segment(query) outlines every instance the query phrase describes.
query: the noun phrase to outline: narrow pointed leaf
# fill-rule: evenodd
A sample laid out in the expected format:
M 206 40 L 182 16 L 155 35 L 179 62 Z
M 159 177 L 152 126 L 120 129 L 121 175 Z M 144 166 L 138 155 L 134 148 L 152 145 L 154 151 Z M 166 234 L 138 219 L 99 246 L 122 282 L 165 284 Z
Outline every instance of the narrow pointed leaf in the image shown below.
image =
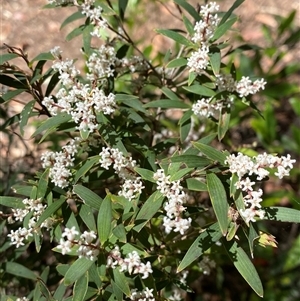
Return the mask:
M 264 220 L 272 220 L 284 222 L 300 223 L 300 210 L 290 208 L 282 207 L 267 207 L 269 208 L 264 208 L 265 213 L 266 212 Z
M 186 86 L 185 86 L 182 88 L 192 93 L 203 96 L 211 97 L 215 95 L 216 93 L 212 90 L 204 86 L 200 85 L 196 84 L 198 85 Z
M 73 297 L 72 301 L 84 301 L 87 292 L 89 279 L 89 275 L 87 271 L 75 282 L 75 284 L 73 290 Z
M 226 133 L 228 130 L 230 121 L 230 117 L 231 117 L 230 113 L 226 112 L 222 113 L 224 114 L 220 114 L 218 125 L 218 140 L 221 141 L 224 137 Z
M 20 277 L 29 279 L 33 280 L 37 280 L 37 277 L 35 273 L 26 267 L 18 263 L 14 262 L 6 262 L 5 267 L 5 271 L 10 274 Z
M 29 117 L 31 117 L 31 115 L 33 108 L 35 104 L 35 100 L 31 100 L 33 101 L 28 102 L 24 107 L 20 115 L 20 131 L 22 136 L 24 136 L 24 126 L 26 126 L 28 122 Z
M 64 20 L 62 24 L 61 25 L 60 29 L 61 29 L 70 23 L 75 21 L 77 20 L 85 17 L 80 10 L 74 13 Z
M 246 253 L 245 252 L 242 248 L 238 246 L 237 242 L 234 241 L 233 243 L 224 242 L 224 245 L 228 253 L 228 254 L 234 265 L 241 275 L 256 293 L 258 296 L 263 297 L 263 287 L 259 276 L 253 264 Z
M 135 231 L 139 232 L 154 215 L 161 208 L 164 197 L 159 191 L 155 191 L 147 200 L 143 205 L 138 214 L 136 218 L 136 224 L 134 228 Z
M 22 201 L 22 199 L 14 197 L 8 196 L 0 196 L 0 205 L 8 207 L 17 209 L 20 208 L 20 209 L 25 208 L 25 206 Z
M 228 226 L 228 213 L 229 207 L 227 199 L 226 192 L 222 183 L 220 179 L 213 173 L 208 173 L 206 178 L 207 180 L 207 185 L 209 194 L 213 207 L 215 213 L 221 230 L 224 236 L 226 235 Z
M 78 184 L 76 185 L 74 185 L 73 190 L 74 193 L 87 205 L 94 209 L 99 210 L 100 206 L 102 202 L 102 198 L 88 188 Z
M 70 267 L 67 271 L 64 278 L 64 284 L 66 285 L 70 285 L 72 284 L 85 274 L 94 263 L 93 261 L 88 259 L 84 257 L 80 258 L 78 258 Z
M 185 0 L 174 0 L 175 3 L 179 5 L 187 11 L 195 20 L 195 21 L 199 21 L 201 18 L 199 14 L 191 4 L 190 4 Z
M 111 199 L 110 195 L 107 195 L 103 200 L 100 206 L 99 210 L 97 223 L 98 227 L 98 232 L 99 238 L 101 245 L 102 245 L 109 240 L 108 239 L 111 233 L 112 210 Z
M 218 223 L 214 223 L 202 232 L 189 248 L 177 269 L 177 273 L 183 270 L 187 267 L 194 261 L 199 258 L 202 254 L 219 240 L 222 236 Z
M 114 268 L 116 269 L 113 269 L 113 276 L 115 283 L 119 288 L 126 296 L 130 296 L 131 293 L 127 278 L 126 277 L 124 273 L 120 272 L 118 268 Z
M 194 44 L 189 40 L 182 35 L 175 31 L 166 29 L 158 29 L 160 30 L 155 30 L 159 33 L 170 38 L 171 39 L 179 43 L 180 44 L 187 46 L 193 46 Z
M 199 150 L 208 158 L 214 161 L 221 162 L 219 163 L 224 164 L 224 160 L 225 161 L 227 156 L 226 154 L 221 152 L 210 146 L 199 142 L 192 142 L 193 146 Z
M 25 89 L 17 89 L 15 90 L 9 91 L 2 95 L 1 95 L 0 99 L 0 103 L 4 103 L 12 99 L 16 96 L 24 92 L 25 91 L 27 90 Z
M 183 101 L 174 99 L 161 99 L 159 100 L 155 100 L 148 103 L 143 106 L 145 108 L 152 108 L 150 107 L 159 108 L 157 107 L 164 108 L 178 108 L 187 109 L 191 107 Z
M 169 62 L 166 66 L 166 68 L 176 68 L 184 66 L 188 65 L 187 64 L 187 59 L 183 58 L 177 58 Z
M 231 15 L 234 10 L 242 4 L 245 0 L 236 0 L 233 4 L 225 14 L 221 20 L 219 24 L 220 25 L 221 25 L 227 21 L 227 20 Z

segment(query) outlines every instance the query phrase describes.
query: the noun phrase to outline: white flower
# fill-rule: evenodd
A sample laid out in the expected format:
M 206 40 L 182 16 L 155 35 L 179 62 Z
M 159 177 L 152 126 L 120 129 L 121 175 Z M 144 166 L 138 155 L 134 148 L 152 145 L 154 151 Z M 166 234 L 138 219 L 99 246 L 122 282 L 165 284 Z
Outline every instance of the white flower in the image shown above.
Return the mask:
M 67 240 L 66 241 L 62 238 L 61 237 L 59 244 L 58 246 L 57 244 L 57 249 L 61 249 L 61 253 L 64 255 L 70 252 L 73 245 L 71 241 Z
M 204 71 L 207 67 L 209 62 L 209 57 L 208 55 L 209 51 L 209 47 L 205 45 L 202 46 L 202 47 L 197 50 L 199 51 L 193 52 L 192 52 L 190 57 L 188 59 L 187 66 L 190 67 L 190 71 L 194 71 L 199 74 L 203 73 L 202 72 L 203 69 Z

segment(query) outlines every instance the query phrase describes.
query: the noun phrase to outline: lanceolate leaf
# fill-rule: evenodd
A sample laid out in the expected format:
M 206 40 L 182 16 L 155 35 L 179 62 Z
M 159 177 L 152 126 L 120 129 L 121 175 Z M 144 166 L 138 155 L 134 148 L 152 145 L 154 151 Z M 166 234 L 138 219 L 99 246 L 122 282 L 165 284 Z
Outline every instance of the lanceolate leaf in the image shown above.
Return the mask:
M 24 107 L 20 115 L 20 130 L 22 137 L 24 134 L 24 126 L 26 126 L 28 121 L 29 117 L 31 117 L 31 115 L 33 108 L 35 104 L 35 100 L 31 100 L 33 101 L 28 102 Z
M 74 13 L 64 20 L 62 24 L 61 25 L 60 29 L 61 29 L 67 25 L 68 24 L 81 18 L 84 18 L 85 17 L 82 13 L 81 11 L 78 11 Z
M 264 220 L 269 220 L 285 222 L 300 223 L 300 215 L 299 210 L 294 209 L 290 208 L 282 207 L 267 207 L 269 208 L 264 208 L 265 213 L 266 212 Z
M 75 282 L 75 284 L 73 290 L 73 297 L 72 301 L 81 301 L 85 300 L 85 296 L 87 292 L 89 279 L 89 275 L 87 271 Z
M 8 207 L 17 209 L 19 208 L 21 209 L 25 207 L 25 206 L 22 201 L 22 199 L 14 197 L 8 196 L 0 196 L 0 205 Z
M 25 89 L 18 89 L 10 91 L 9 91 L 4 94 L 0 97 L 0 103 L 5 103 L 5 102 L 10 100 L 14 98 L 16 96 L 24 92 L 25 91 L 27 90 Z
M 245 1 L 246 0 L 236 0 L 232 6 L 230 8 L 225 14 L 221 20 L 219 24 L 220 25 L 221 25 L 226 22 L 229 17 L 231 16 L 233 11 Z
M 194 44 L 189 40 L 177 32 L 173 30 L 163 29 L 159 29 L 161 30 L 155 30 L 159 33 L 170 38 L 175 41 L 179 43 L 180 44 L 187 46 L 193 46 Z
M 83 257 L 82 258 L 78 258 L 70 267 L 67 272 L 66 272 L 64 281 L 65 285 L 69 285 L 73 284 L 73 283 L 84 275 L 94 263 L 93 261 L 87 258 Z
M 145 225 L 154 215 L 158 211 L 161 206 L 164 199 L 164 197 L 159 191 L 155 191 L 147 200 L 143 205 L 136 218 L 136 225 L 134 228 L 135 231 L 139 232 Z
M 26 267 L 18 263 L 14 262 L 6 262 L 5 267 L 5 271 L 8 273 L 16 276 L 25 278 L 33 280 L 37 280 L 37 277 L 35 273 Z
M 88 188 L 78 184 L 79 185 L 74 185 L 73 190 L 73 191 L 79 198 L 83 200 L 84 203 L 93 208 L 97 210 L 99 210 L 100 206 L 102 202 L 102 198 Z
M 224 164 L 224 162 L 226 159 L 226 154 L 221 152 L 210 146 L 202 143 L 196 142 L 192 142 L 193 146 L 199 150 L 208 158 L 214 161 L 221 162 L 219 163 Z
M 148 103 L 144 105 L 144 108 L 148 108 L 152 107 L 157 108 L 157 107 L 164 108 L 179 108 L 186 109 L 190 108 L 190 106 L 182 101 L 174 99 L 162 99 L 158 100 L 155 100 Z
M 220 179 L 213 173 L 208 173 L 206 178 L 207 180 L 207 185 L 209 194 L 213 207 L 215 213 L 221 230 L 224 236 L 226 235 L 228 226 L 228 213 L 229 207 L 228 203 L 225 189 Z
M 217 28 L 212 39 L 213 41 L 217 40 L 223 36 L 232 26 L 237 20 L 239 18 L 235 17 L 230 19 L 225 23 L 224 23 Z
M 174 2 L 184 8 L 195 20 L 195 21 L 199 21 L 201 18 L 199 14 L 191 4 L 190 4 L 185 0 L 174 0 Z
M 263 289 L 261 281 L 257 272 L 253 264 L 246 253 L 245 252 L 235 241 L 231 243 L 227 242 L 224 241 L 224 246 L 227 251 L 229 256 L 233 262 L 234 265 L 242 276 L 256 293 L 257 293 L 258 296 L 263 297 Z
M 211 97 L 215 95 L 215 92 L 212 90 L 204 86 L 200 85 L 196 84 L 198 85 L 186 86 L 183 87 L 183 88 L 188 91 L 195 94 L 203 96 Z
M 114 269 L 113 270 L 113 274 L 114 280 L 116 284 L 119 288 L 126 296 L 130 296 L 131 292 L 130 293 L 130 288 L 128 282 L 128 281 L 124 273 L 119 271 L 119 270 L 120 269 L 116 268 Z
M 98 232 L 99 238 L 101 245 L 105 244 L 107 241 L 111 233 L 112 212 L 111 199 L 110 195 L 107 195 L 103 200 L 99 209 L 97 224 L 98 226 Z
M 218 241 L 222 236 L 218 223 L 214 223 L 201 233 L 188 250 L 185 255 L 177 269 L 177 273 L 183 270 L 199 257 L 208 249 Z

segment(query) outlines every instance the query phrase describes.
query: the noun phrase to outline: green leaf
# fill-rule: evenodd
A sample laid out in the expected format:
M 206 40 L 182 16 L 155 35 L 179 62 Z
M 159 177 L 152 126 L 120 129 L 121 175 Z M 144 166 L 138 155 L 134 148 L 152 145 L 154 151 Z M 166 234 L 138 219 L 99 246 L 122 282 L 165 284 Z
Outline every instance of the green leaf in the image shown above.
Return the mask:
M 207 190 L 207 185 L 203 182 L 199 180 L 192 178 L 190 178 L 186 180 L 186 182 L 188 190 L 197 191 L 207 191 L 208 189 Z
M 109 237 L 111 233 L 112 211 L 111 199 L 110 195 L 107 195 L 103 200 L 99 209 L 98 218 L 97 220 L 98 230 L 99 239 L 102 246 L 107 242 Z
M 185 122 L 180 123 L 180 141 L 183 143 L 187 138 L 190 132 L 191 128 L 191 120 L 190 118 L 184 121 Z M 185 112 L 189 115 L 191 115 L 192 112 L 191 111 L 187 111 L 189 112 Z M 184 115 L 183 117 L 185 117 Z
M 92 37 L 91 32 L 93 31 L 94 27 L 94 25 L 92 24 L 90 24 L 86 26 L 83 31 L 83 37 L 82 35 L 83 41 L 83 49 L 85 54 L 90 55 L 91 51 L 91 41 Z
M 157 108 L 157 107 L 164 108 L 176 108 L 187 109 L 191 107 L 188 104 L 184 103 L 184 101 L 172 99 L 161 99 L 159 100 L 155 100 L 148 103 L 143 106 L 144 108 L 148 108 L 152 107 Z
M 22 199 L 14 197 L 8 196 L 0 196 L 0 205 L 8 207 L 17 209 L 20 208 L 20 209 L 25 208 L 25 206 L 22 201 L 23 201 Z
M 73 297 L 72 301 L 84 301 L 87 292 L 89 279 L 89 275 L 87 271 L 75 282 L 75 284 L 73 290 Z
M 5 86 L 11 87 L 17 89 L 23 89 L 28 90 L 28 89 L 27 85 L 23 84 L 21 81 L 14 79 L 14 78 L 0 73 L 0 83 Z
M 65 201 L 65 199 L 62 195 L 61 198 L 58 200 L 54 202 L 49 206 L 45 209 L 45 210 L 41 215 L 38 220 L 35 226 L 38 227 L 49 217 L 57 211 L 62 205 Z
M 40 291 L 44 297 L 45 297 L 47 301 L 56 301 L 51 294 L 46 284 L 43 279 L 39 278 L 36 280 L 38 280 L 38 284 Z
M 183 14 L 182 18 L 185 26 L 190 36 L 194 36 L 193 35 L 195 31 L 194 30 L 194 26 L 190 20 L 185 16 Z
M 97 228 L 94 216 L 92 209 L 88 205 L 82 204 L 80 208 L 79 215 L 87 227 L 92 231 L 97 231 Z
M 261 281 L 257 272 L 253 264 L 243 249 L 234 241 L 233 243 L 225 242 L 223 244 L 228 253 L 228 254 L 234 265 L 237 269 L 241 275 L 256 293 L 258 296 L 263 297 L 263 289 Z
M 212 204 L 215 213 L 221 230 L 224 236 L 226 235 L 228 226 L 228 213 L 229 207 L 228 203 L 225 189 L 220 179 L 213 173 L 208 173 L 206 178 L 207 180 L 207 185 L 209 194 Z
M 41 53 L 31 60 L 29 64 L 32 65 L 33 62 L 38 61 L 42 61 L 53 60 L 55 59 L 53 55 L 49 52 L 45 53 Z
M 49 96 L 57 84 L 60 80 L 59 76 L 60 76 L 59 72 L 55 72 L 52 76 L 47 87 L 45 94 L 46 97 L 50 97 Z
M 49 169 L 46 169 L 41 176 L 39 180 L 38 186 L 37 189 L 37 197 L 35 198 L 44 198 L 44 197 L 46 194 L 48 186 L 49 173 Z
M 156 182 L 153 178 L 154 172 L 150 170 L 142 168 L 136 167 L 134 169 L 142 178 L 142 179 L 146 180 L 150 182 L 156 183 Z
M 195 21 L 199 21 L 201 18 L 199 14 L 191 4 L 190 4 L 185 0 L 174 0 L 175 3 L 179 5 L 187 11 L 195 20 Z
M 65 19 L 61 25 L 60 29 L 64 28 L 64 27 L 70 23 L 82 18 L 86 18 L 85 17 L 80 10 L 76 12 L 71 15 Z
M 74 181 L 75 183 L 89 171 L 93 166 L 98 164 L 99 162 L 99 156 L 92 156 L 94 157 L 89 157 L 83 164 L 76 172 L 74 179 Z
M 170 38 L 171 39 L 179 43 L 180 44 L 187 46 L 193 46 L 194 44 L 189 40 L 177 32 L 173 30 L 163 29 L 158 29 L 160 30 L 155 30 L 159 33 Z
M 87 205 L 94 209 L 99 210 L 101 204 L 103 200 L 102 199 L 102 198 L 88 188 L 78 184 L 73 186 L 73 192 Z
M 115 100 L 118 102 L 124 103 L 125 104 L 129 107 L 131 107 L 136 110 L 139 111 L 146 113 L 147 112 L 144 108 L 141 102 L 138 97 L 134 96 L 135 95 L 120 94 L 116 94 Z
M 37 277 L 35 273 L 24 266 L 18 263 L 14 262 L 6 262 L 5 265 L 5 271 L 10 274 L 20 277 L 29 279 L 33 280 L 37 280 Z
M 210 146 L 202 143 L 196 142 L 192 142 L 192 145 L 199 150 L 208 158 L 214 161 L 220 162 L 223 166 L 225 160 L 226 160 L 227 155 L 226 154 L 221 152 Z
M 237 20 L 239 18 L 235 17 L 230 19 L 227 22 L 220 25 L 218 27 L 215 31 L 213 36 L 211 40 L 214 41 L 215 41 L 222 37 L 232 26 Z
M 192 93 L 203 96 L 211 97 L 215 95 L 215 92 L 212 90 L 201 85 L 195 85 L 191 86 L 185 86 L 182 88 Z
M 189 72 L 188 81 L 188 86 L 190 86 L 194 81 L 196 79 L 198 74 L 196 72 L 192 71 L 193 72 Z
M 6 62 L 15 58 L 16 58 L 20 56 L 14 53 L 7 53 L 5 54 L 0 55 L 0 65 L 4 64 Z
M 178 58 L 171 60 L 166 66 L 166 68 L 176 68 L 184 66 L 188 65 L 187 64 L 187 59 L 183 58 Z
M 175 173 L 171 175 L 170 180 L 171 181 L 176 181 L 181 179 L 187 174 L 193 170 L 195 169 L 193 168 L 183 168 L 181 169 Z
M 219 75 L 220 71 L 221 61 L 221 53 L 219 52 L 215 52 L 210 55 L 210 63 L 215 76 Z
M 56 128 L 63 123 L 68 122 L 71 118 L 71 116 L 67 114 L 63 113 L 64 114 L 59 114 L 55 116 L 51 117 L 47 119 L 43 122 L 41 124 L 37 129 L 32 136 L 33 137 L 35 137 L 41 133 L 45 130 Z
M 159 191 L 155 191 L 147 200 L 143 205 L 138 214 L 135 221 L 135 226 L 133 229 L 138 232 L 143 228 L 146 224 L 158 211 L 161 207 L 164 199 L 164 196 Z
M 120 17 L 123 22 L 124 19 L 125 12 L 128 2 L 128 0 L 118 0 L 119 12 Z
M 126 236 L 126 232 L 125 228 L 123 224 L 120 224 L 116 226 L 113 230 L 113 234 L 117 237 L 120 242 L 126 243 L 127 241 Z
M 83 34 L 83 32 L 86 26 L 84 25 L 80 25 L 80 26 L 71 31 L 66 37 L 66 41 L 70 41 L 74 38 L 82 34 Z
M 180 155 L 178 156 L 174 156 L 170 158 L 165 159 L 161 162 L 168 162 L 170 161 L 175 163 L 180 162 L 188 167 L 193 168 L 203 168 L 210 164 L 212 162 L 206 158 L 200 156 L 194 155 Z
M 218 128 L 218 140 L 221 141 L 224 137 L 226 133 L 227 132 L 229 127 L 230 121 L 231 116 L 229 112 L 223 112 L 225 113 L 221 113 L 219 117 Z
M 130 288 L 128 282 L 128 281 L 124 273 L 119 271 L 119 270 L 120 269 L 116 268 L 114 269 L 113 270 L 113 276 L 115 283 L 118 287 L 125 295 L 129 297 L 131 294 Z
M 214 223 L 203 231 L 196 239 L 190 247 L 186 253 L 184 257 L 180 263 L 177 269 L 177 273 L 182 271 L 194 261 L 198 258 L 208 249 L 218 241 L 222 236 L 222 234 L 217 223 Z
M 67 271 L 64 278 L 64 284 L 66 285 L 70 285 L 72 284 L 84 275 L 94 263 L 95 262 L 84 257 L 80 258 L 78 258 L 70 267 Z
M 170 89 L 166 87 L 162 87 L 161 90 L 169 99 L 179 100 L 180 102 L 180 98 L 175 94 L 177 93 L 174 92 Z
M 262 209 L 266 212 L 264 219 L 265 220 L 272 220 L 284 222 L 300 223 L 300 210 L 290 208 L 282 207 L 270 207 Z
M 242 4 L 245 0 L 236 0 L 233 4 L 225 14 L 221 20 L 219 24 L 220 25 L 221 25 L 227 21 L 227 20 L 231 15 L 234 10 Z
M 4 94 L 0 97 L 0 103 L 6 103 L 4 102 L 8 101 L 18 95 L 24 92 L 25 91 L 27 90 L 25 89 L 17 89 L 15 90 L 9 91 Z
M 20 131 L 22 136 L 24 136 L 24 126 L 26 126 L 28 121 L 29 117 L 31 117 L 31 114 L 35 104 L 35 100 L 31 100 L 33 101 L 28 102 L 24 107 L 20 115 Z

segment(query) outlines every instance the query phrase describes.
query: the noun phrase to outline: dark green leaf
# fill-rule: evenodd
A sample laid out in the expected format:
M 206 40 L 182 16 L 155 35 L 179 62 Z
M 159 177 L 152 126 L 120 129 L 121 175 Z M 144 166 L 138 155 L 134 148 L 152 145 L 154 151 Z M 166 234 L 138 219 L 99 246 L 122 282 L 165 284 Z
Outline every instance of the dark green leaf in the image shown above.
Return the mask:
M 80 208 L 79 215 L 87 227 L 92 231 L 96 232 L 97 230 L 97 228 L 94 216 L 92 209 L 88 205 L 82 204 Z
M 218 241 L 222 236 L 222 234 L 219 228 L 218 223 L 214 223 L 202 232 L 189 248 L 177 269 L 177 273 L 183 270 L 199 257 L 208 249 Z
M 31 117 L 31 114 L 35 104 L 35 100 L 31 100 L 33 101 L 28 102 L 23 109 L 20 115 L 20 130 L 22 137 L 24 134 L 24 126 L 26 126 L 28 121 L 29 117 Z
M 60 29 L 61 29 L 70 23 L 75 21 L 77 20 L 85 17 L 80 10 L 76 12 L 71 15 L 65 19 L 61 25 Z
M 8 196 L 0 196 L 0 205 L 8 207 L 17 209 L 20 208 L 20 209 L 25 208 L 25 206 L 22 201 L 22 199 L 14 197 Z
M 219 24 L 220 25 L 221 25 L 227 21 L 227 20 L 231 15 L 234 10 L 242 4 L 245 0 L 236 0 L 233 4 L 225 14 L 221 20 Z
M 282 207 L 267 207 L 269 208 L 264 208 L 264 210 L 266 213 L 264 219 L 265 220 L 272 220 L 284 222 L 299 223 L 300 223 L 300 210 L 290 208 Z
M 45 297 L 47 301 L 56 301 L 51 294 L 45 282 L 46 281 L 40 278 L 36 279 L 38 280 L 38 285 L 40 289 L 40 291 L 44 297 Z
M 5 271 L 10 274 L 20 277 L 29 279 L 33 280 L 37 280 L 37 277 L 35 273 L 24 266 L 18 263 L 14 262 L 6 262 L 5 265 Z
M 59 77 L 60 76 L 59 72 L 57 72 L 53 74 L 47 87 L 45 94 L 46 97 L 48 97 L 51 93 L 59 81 L 60 80 Z
M 223 244 L 225 247 L 231 260 L 232 260 L 234 265 L 242 276 L 256 293 L 257 293 L 258 296 L 263 297 L 263 289 L 261 281 L 257 272 L 253 264 L 243 249 L 242 249 L 235 241 L 231 243 L 225 242 Z
M 174 0 L 175 3 L 179 5 L 187 11 L 195 20 L 195 21 L 199 21 L 201 18 L 199 14 L 191 4 L 190 4 L 185 0 Z
M 194 85 L 192 86 L 184 86 L 183 88 L 188 91 L 195 94 L 203 96 L 211 97 L 215 95 L 215 92 L 212 90 L 201 85 Z
M 136 218 L 135 223 L 136 224 L 134 228 L 135 231 L 139 232 L 154 215 L 161 208 L 164 197 L 159 191 L 155 191 L 147 200 L 143 205 L 138 214 Z
M 99 239 L 102 246 L 107 242 L 109 237 L 111 233 L 112 211 L 111 199 L 110 195 L 107 195 L 103 200 L 100 206 L 97 220 L 98 230 Z
M 168 162 L 170 161 L 175 163 L 176 162 L 180 162 L 188 167 L 193 168 L 203 168 L 211 163 L 211 161 L 203 157 L 195 155 L 181 155 L 177 156 L 174 156 L 170 158 L 163 160 L 163 162 L 168 161 Z
M 37 189 L 37 198 L 43 198 L 45 197 L 48 186 L 49 174 L 49 169 L 46 169 L 40 177 Z
M 180 44 L 187 46 L 193 46 L 194 44 L 189 40 L 177 32 L 173 30 L 163 29 L 158 29 L 160 30 L 155 30 L 159 33 L 170 38 L 171 39 L 179 43 Z
M 15 79 L 12 77 L 2 74 L 0 74 L 0 83 L 5 86 L 11 87 L 17 89 L 28 90 L 28 89 L 27 85 L 26 85 L 20 81 Z
M 87 271 L 77 280 L 76 281 L 73 290 L 73 297 L 72 301 L 84 301 L 87 292 L 89 279 L 89 275 Z
M 192 142 L 193 146 L 199 150 L 208 158 L 214 161 L 221 162 L 219 163 L 224 164 L 224 160 L 225 161 L 227 156 L 226 154 L 221 152 L 210 146 L 202 143 L 196 142 Z
M 128 0 L 118 0 L 119 11 L 120 17 L 123 22 L 124 19 L 125 12 L 128 2 Z
M 15 90 L 9 91 L 4 94 L 0 97 L 0 103 L 6 103 L 4 102 L 11 100 L 9 99 L 13 99 L 16 96 L 24 92 L 25 91 L 27 90 L 25 89 L 17 89 Z
M 89 171 L 93 166 L 98 164 L 99 162 L 99 156 L 95 156 L 93 157 L 89 157 L 77 171 L 75 175 L 74 180 L 75 183 Z
M 167 64 L 166 67 L 167 68 L 176 68 L 184 66 L 188 65 L 187 64 L 187 59 L 183 58 L 177 58 L 175 59 L 174 59 Z
M 176 94 L 175 92 L 174 92 L 170 89 L 166 87 L 162 87 L 161 90 L 168 98 L 172 100 L 176 100 L 180 101 L 180 99 Z
M 35 57 L 35 58 L 30 61 L 30 65 L 32 65 L 33 62 L 38 61 L 42 61 L 53 60 L 55 59 L 53 55 L 49 52 L 45 53 L 41 53 Z
M 218 27 L 214 33 L 213 38 L 212 36 L 212 41 L 215 41 L 222 37 L 232 26 L 237 20 L 239 18 L 235 17 L 230 19 L 225 23 L 222 23 L 224 24 L 218 26 Z
M 224 236 L 226 235 L 228 226 L 228 213 L 229 207 L 228 203 L 225 189 L 220 179 L 213 173 L 208 173 L 206 178 L 207 180 L 207 184 L 208 190 L 212 205 L 218 221 L 219 225 L 220 228 Z
M 5 54 L 0 55 L 0 65 L 1 65 L 10 60 L 16 58 L 20 56 L 14 53 L 7 53 Z
M 84 275 L 94 263 L 93 261 L 88 259 L 84 257 L 80 258 L 79 258 L 73 263 L 72 264 L 66 273 L 64 279 L 64 284 L 66 285 L 70 285 L 72 284 Z
M 207 191 L 208 189 L 207 190 L 207 185 L 203 182 L 199 180 L 192 178 L 190 178 L 186 180 L 188 190 L 197 191 Z
M 144 105 L 144 108 L 149 108 L 151 107 L 156 108 L 160 107 L 161 108 L 178 108 L 187 109 L 191 107 L 187 104 L 183 102 L 185 101 L 170 99 L 161 99 L 159 100 L 155 100 L 148 103 Z
M 77 184 L 78 185 L 74 185 L 73 190 L 74 193 L 87 205 L 94 209 L 99 210 L 100 206 L 102 202 L 102 198 L 95 193 L 89 189 L 81 185 Z

